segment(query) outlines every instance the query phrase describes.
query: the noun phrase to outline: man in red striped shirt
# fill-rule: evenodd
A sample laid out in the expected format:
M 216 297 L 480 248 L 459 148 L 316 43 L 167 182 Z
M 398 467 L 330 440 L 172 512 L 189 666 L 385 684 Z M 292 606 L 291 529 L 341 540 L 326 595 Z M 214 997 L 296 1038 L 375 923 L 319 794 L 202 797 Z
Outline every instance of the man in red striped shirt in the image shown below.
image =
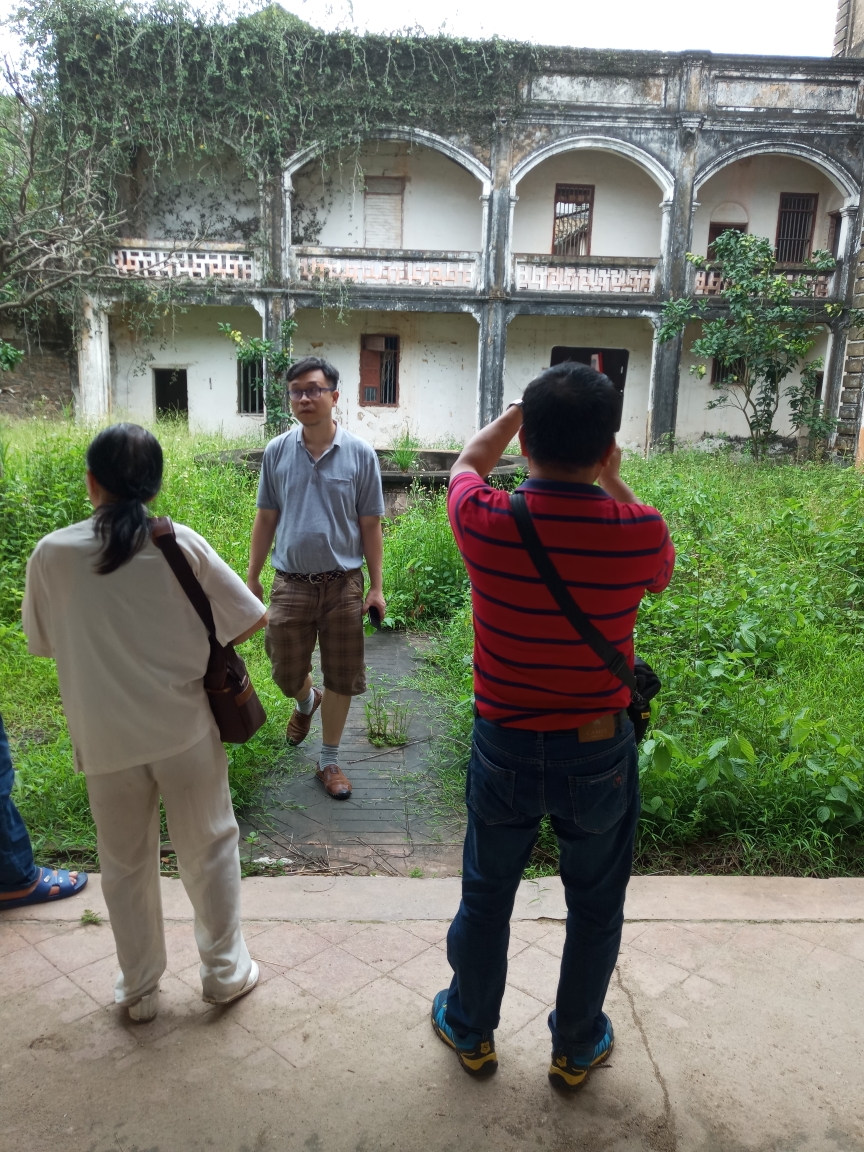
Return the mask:
M 455 973 L 450 987 L 434 998 L 431 1020 L 438 1035 L 455 1049 L 465 1070 L 481 1077 L 497 1070 L 494 1035 L 506 981 L 509 921 L 519 881 L 532 851 L 542 817 L 548 814 L 559 842 L 561 875 L 568 906 L 567 932 L 555 1009 L 548 1019 L 553 1041 L 549 1081 L 566 1091 L 581 1087 L 590 1069 L 608 1058 L 614 1042 L 612 1026 L 602 1007 L 620 946 L 624 902 L 640 805 L 636 745 L 627 711 L 631 694 L 566 620 L 523 545 L 507 495 L 483 481 L 517 432 L 529 465 L 529 478 L 521 487 L 540 540 L 576 603 L 633 668 L 633 630 L 644 591 L 661 592 L 670 581 L 675 555 L 664 520 L 654 508 L 641 504 L 619 475 L 621 454 L 614 437 L 620 426 L 622 397 L 607 377 L 583 365 L 568 363 L 547 370 L 529 384 L 522 399 L 469 441 L 451 471 L 449 517 L 471 581 L 475 636 L 474 659 L 475 723 L 467 783 L 468 824 L 463 859 L 462 903 L 448 934 L 448 957 Z

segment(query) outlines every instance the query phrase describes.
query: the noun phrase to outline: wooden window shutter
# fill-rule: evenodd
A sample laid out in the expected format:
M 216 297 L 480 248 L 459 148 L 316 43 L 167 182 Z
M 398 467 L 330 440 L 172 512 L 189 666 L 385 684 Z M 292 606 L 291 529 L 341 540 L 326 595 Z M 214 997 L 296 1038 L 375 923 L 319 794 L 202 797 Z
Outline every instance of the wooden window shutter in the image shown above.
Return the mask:
M 364 207 L 364 218 L 365 232 L 364 243 L 367 248 L 398 249 L 402 247 L 403 208 L 404 181 L 400 178 L 380 177 L 367 177 Z
M 363 337 L 360 356 L 360 388 L 359 401 L 361 405 L 378 403 L 381 378 L 381 366 L 383 346 L 383 337 Z M 381 342 L 381 348 L 369 347 L 377 340 Z

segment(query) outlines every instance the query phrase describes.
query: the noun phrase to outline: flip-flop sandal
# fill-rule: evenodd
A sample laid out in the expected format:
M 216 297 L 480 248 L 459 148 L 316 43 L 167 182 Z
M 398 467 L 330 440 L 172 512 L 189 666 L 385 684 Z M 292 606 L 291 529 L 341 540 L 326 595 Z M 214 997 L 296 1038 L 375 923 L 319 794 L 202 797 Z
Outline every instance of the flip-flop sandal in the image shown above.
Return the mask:
M 63 869 L 51 869 L 40 867 L 41 875 L 34 889 L 26 895 L 12 899 L 0 899 L 0 911 L 45 903 L 66 898 L 80 892 L 87 883 L 89 877 L 83 872 L 78 872 L 77 881 L 72 881 L 69 870 Z M 55 886 L 59 891 L 51 893 Z

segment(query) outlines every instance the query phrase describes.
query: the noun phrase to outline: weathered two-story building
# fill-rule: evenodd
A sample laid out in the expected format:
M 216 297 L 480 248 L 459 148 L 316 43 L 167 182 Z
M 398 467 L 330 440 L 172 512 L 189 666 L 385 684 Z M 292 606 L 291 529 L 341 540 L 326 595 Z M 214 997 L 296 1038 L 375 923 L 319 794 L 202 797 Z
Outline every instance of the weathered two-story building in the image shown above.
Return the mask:
M 184 222 L 197 235 L 179 200 L 138 213 L 135 235 L 119 240 L 114 262 L 121 278 L 182 278 L 188 287 L 185 309 L 146 338 L 133 336 L 110 293 L 90 302 L 78 362 L 78 411 L 90 419 L 112 414 L 147 419 L 166 410 L 186 412 L 191 426 L 237 434 L 265 419 L 259 366 L 240 365 L 216 325 L 227 321 L 247 335 L 276 336 L 283 315 L 296 317 L 295 355 L 320 354 L 333 361 L 343 377 L 339 407 L 345 426 L 381 447 L 404 428 L 428 443 L 461 443 L 477 426 L 493 418 L 541 368 L 570 357 L 596 364 L 625 387 L 623 439 L 633 447 L 721 432 L 744 434 L 744 419 L 735 411 L 707 411 L 711 383 L 690 374 L 693 331 L 662 345 L 655 339 L 664 300 L 684 294 L 716 297 L 720 273 L 697 271 L 684 257 L 689 250 L 706 256 L 717 234 L 729 226 L 772 238 L 780 268 L 793 277 L 816 248 L 836 254 L 837 271 L 811 278 L 814 305 L 852 300 L 861 233 L 859 206 L 864 175 L 864 61 L 847 54 L 824 59 L 564 50 L 546 51 L 542 68 L 523 79 L 519 112 L 498 123 L 488 145 L 392 123 L 370 132 L 360 149 L 335 153 L 313 143 L 286 160 L 279 185 L 234 181 L 222 204 L 227 237 L 183 246 Z M 841 419 L 838 447 L 852 449 L 860 426 L 860 344 L 850 344 L 825 316 L 826 330 L 813 354 L 825 356 L 823 392 L 827 408 Z M 244 211 L 263 222 L 252 239 L 242 239 Z

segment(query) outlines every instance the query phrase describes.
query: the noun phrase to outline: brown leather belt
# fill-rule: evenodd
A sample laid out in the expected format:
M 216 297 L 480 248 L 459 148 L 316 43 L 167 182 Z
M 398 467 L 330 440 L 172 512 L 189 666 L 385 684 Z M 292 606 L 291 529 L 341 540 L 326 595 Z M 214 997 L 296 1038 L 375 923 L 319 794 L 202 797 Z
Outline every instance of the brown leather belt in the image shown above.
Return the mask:
M 334 570 L 326 572 L 316 573 L 304 573 L 286 572 L 277 569 L 277 574 L 286 580 L 297 582 L 307 582 L 313 584 L 319 584 L 334 581 L 346 575 L 346 570 Z

